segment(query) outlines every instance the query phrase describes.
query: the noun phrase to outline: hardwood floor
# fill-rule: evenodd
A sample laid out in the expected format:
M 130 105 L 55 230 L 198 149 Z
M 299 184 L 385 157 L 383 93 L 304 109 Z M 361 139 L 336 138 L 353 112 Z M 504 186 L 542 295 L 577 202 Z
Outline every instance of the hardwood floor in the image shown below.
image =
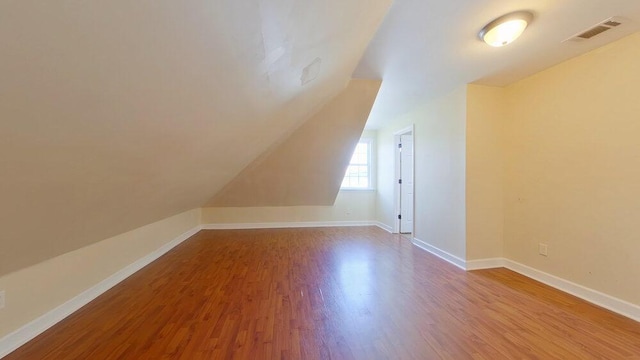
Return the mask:
M 201 232 L 10 355 L 5 359 L 404 359 L 640 359 L 640 323 L 627 319 L 505 269 L 465 272 L 410 244 L 407 239 L 372 227 L 355 228 L 280 229 Z

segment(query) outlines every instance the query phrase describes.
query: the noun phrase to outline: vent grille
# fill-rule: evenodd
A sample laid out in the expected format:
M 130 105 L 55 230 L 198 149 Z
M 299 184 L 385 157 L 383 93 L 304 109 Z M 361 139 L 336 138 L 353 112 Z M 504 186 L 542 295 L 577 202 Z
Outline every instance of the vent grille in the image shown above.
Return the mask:
M 610 30 L 610 27 L 600 25 L 590 29 L 579 35 L 577 37 L 584 39 L 589 39 L 608 30 Z
M 621 25 L 621 22 L 613 21 L 614 20 L 611 20 L 607 21 L 603 24 L 611 27 L 615 27 Z
M 588 40 L 596 36 L 612 29 L 621 25 L 623 25 L 624 21 L 621 17 L 612 17 L 601 22 L 588 29 L 577 34 L 564 41 L 583 41 Z

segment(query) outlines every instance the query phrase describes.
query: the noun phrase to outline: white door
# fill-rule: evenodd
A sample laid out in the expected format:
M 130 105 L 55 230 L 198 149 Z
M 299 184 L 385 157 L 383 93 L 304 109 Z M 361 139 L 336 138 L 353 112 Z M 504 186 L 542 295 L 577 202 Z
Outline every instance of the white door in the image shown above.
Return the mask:
M 413 135 L 401 135 L 400 138 L 401 147 L 400 158 L 400 173 L 401 177 L 400 186 L 400 233 L 411 233 L 413 230 L 413 168 Z

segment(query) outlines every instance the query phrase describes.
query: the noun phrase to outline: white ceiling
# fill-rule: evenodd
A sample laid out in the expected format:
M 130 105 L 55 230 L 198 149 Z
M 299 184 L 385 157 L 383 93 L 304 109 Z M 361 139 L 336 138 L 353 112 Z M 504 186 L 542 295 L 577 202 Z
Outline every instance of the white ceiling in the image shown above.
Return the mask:
M 412 109 L 415 105 L 452 90 L 459 85 L 473 82 L 486 85 L 503 86 L 533 74 L 541 70 L 625 36 L 640 29 L 640 0 L 457 0 L 453 1 L 431 0 L 395 0 L 386 17 L 355 71 L 353 77 L 383 79 L 383 84 L 367 124 L 368 129 L 379 128 L 391 119 Z M 506 47 L 494 48 L 485 44 L 477 38 L 477 33 L 485 24 L 502 15 L 516 10 L 531 10 L 536 16 L 520 39 Z M 580 43 L 562 41 L 612 16 L 623 16 L 630 21 L 612 30 Z

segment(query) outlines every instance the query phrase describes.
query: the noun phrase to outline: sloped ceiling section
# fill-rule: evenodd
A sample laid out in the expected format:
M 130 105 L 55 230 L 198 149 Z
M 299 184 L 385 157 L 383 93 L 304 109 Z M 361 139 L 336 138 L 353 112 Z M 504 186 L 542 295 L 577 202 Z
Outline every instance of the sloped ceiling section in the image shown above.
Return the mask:
M 281 206 L 312 205 L 333 205 L 352 153 L 359 139 L 376 97 L 381 81 L 373 80 L 351 80 L 347 88 L 326 105 L 285 140 L 258 158 L 247 167 L 206 205 L 216 207 Z
M 172 1 L 44 1 L 0 1 L 0 204 L 0 275 L 204 204 L 253 160 L 343 89 L 390 5 L 391 0 L 322 0 Z

